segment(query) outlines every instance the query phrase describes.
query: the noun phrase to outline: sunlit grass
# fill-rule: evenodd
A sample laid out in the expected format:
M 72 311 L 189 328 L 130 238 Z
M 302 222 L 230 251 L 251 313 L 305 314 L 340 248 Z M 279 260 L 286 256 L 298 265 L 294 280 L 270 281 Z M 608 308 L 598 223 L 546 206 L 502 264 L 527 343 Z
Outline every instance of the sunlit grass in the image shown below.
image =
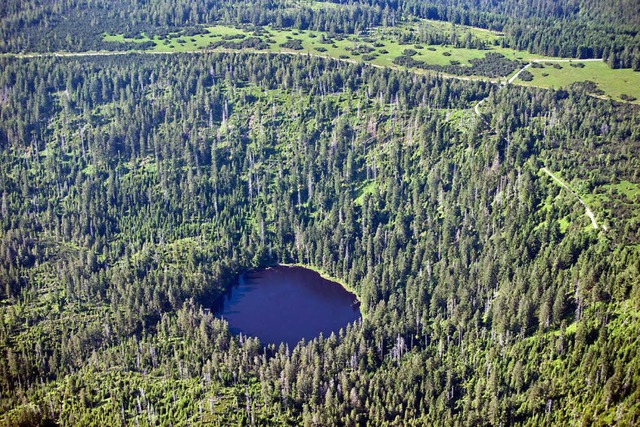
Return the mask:
M 619 100 L 622 94 L 636 98 L 636 104 L 640 98 L 640 73 L 629 69 L 611 69 L 605 62 L 582 62 L 583 67 L 575 67 L 568 63 L 562 63 L 556 64 L 559 68 L 554 67 L 553 64 L 542 63 L 544 68 L 537 68 L 529 67 L 529 71 L 535 76 L 531 82 L 519 82 L 519 84 L 548 88 L 565 88 L 575 82 L 588 81 L 593 81 L 606 95 Z
M 448 22 L 417 20 L 392 27 L 379 27 L 361 35 L 332 35 L 317 31 L 273 28 L 265 27 L 259 38 L 269 43 L 268 51 L 279 53 L 289 53 L 308 54 L 352 61 L 367 62 L 380 67 L 401 68 L 392 63 L 395 58 L 402 55 L 405 49 L 412 49 L 417 52 L 414 58 L 427 64 L 444 66 L 454 64 L 469 66 L 470 60 L 483 58 L 488 52 L 500 53 L 509 59 L 530 62 L 534 60 L 551 60 L 558 59 L 529 53 L 499 46 L 499 40 L 504 36 L 499 33 L 471 27 L 454 26 Z M 584 62 L 576 68 L 567 62 L 559 63 L 542 63 L 543 68 L 528 68 L 534 77 L 529 83 L 516 78 L 515 84 L 549 88 L 563 88 L 580 81 L 593 81 L 606 96 L 619 100 L 636 98 L 636 103 L 640 103 L 640 74 L 629 69 L 617 70 L 610 69 L 604 62 Z M 128 42 L 140 43 L 152 41 L 156 44 L 149 52 L 192 52 L 209 48 L 211 44 L 231 35 L 256 36 L 252 30 L 221 25 L 206 27 L 207 33 L 190 36 L 177 33 L 161 38 L 156 36 L 152 39 L 143 34 L 137 38 L 125 38 L 122 34 L 104 35 L 104 41 L 117 43 Z M 434 31 L 450 35 L 454 33 L 460 41 L 469 33 L 473 38 L 486 41 L 486 49 L 457 48 L 452 45 L 400 44 L 402 34 L 410 33 L 417 34 Z M 299 40 L 303 49 L 295 50 L 281 46 L 289 40 Z M 373 50 L 367 53 L 356 53 L 360 46 L 367 46 Z M 414 70 L 418 73 L 425 73 L 430 71 Z

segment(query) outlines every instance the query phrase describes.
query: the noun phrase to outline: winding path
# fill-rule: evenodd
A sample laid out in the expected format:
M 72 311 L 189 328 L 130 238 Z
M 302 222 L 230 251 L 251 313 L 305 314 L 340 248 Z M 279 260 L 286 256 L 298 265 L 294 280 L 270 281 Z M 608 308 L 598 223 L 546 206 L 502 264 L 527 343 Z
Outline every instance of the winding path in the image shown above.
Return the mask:
M 558 63 L 581 62 L 602 62 L 602 59 L 589 58 L 591 59 L 533 59 L 520 69 L 511 77 L 507 81 L 500 84 L 500 90 L 508 85 L 513 83 L 520 74 L 535 63 L 540 63 L 553 62 Z M 487 122 L 482 115 L 479 109 L 480 104 L 485 101 L 486 98 L 482 98 L 474 107 L 474 111 L 483 121 Z M 493 79 L 489 81 L 495 82 Z
M 517 77 L 534 63 L 545 62 L 593 62 L 602 61 L 602 59 L 534 59 L 519 70 L 510 78 L 507 80 L 506 84 L 501 85 L 500 88 L 501 89 L 514 82 Z M 594 229 L 598 229 L 599 227 L 595 219 L 595 216 L 593 212 L 579 196 L 566 184 L 545 167 L 542 167 L 541 169 L 564 188 L 570 192 L 584 207 L 587 215 L 590 219 Z M 479 107 L 487 98 L 483 98 L 473 107 L 476 114 L 484 123 L 489 124 L 480 111 Z M 603 225 L 603 230 L 607 231 L 607 227 Z
M 333 60 L 345 63 L 356 64 L 361 63 L 362 65 L 380 69 L 389 69 L 412 72 L 421 75 L 436 75 L 440 78 L 470 81 L 484 80 L 493 83 L 498 83 L 500 79 L 469 76 L 463 76 L 419 69 L 405 69 L 395 65 L 383 65 L 366 62 L 362 62 L 352 58 L 341 58 L 335 57 L 325 54 L 315 54 L 308 51 L 293 51 L 281 50 L 277 51 L 267 50 L 245 49 L 236 50 L 234 49 L 217 49 L 208 49 L 168 51 L 131 50 L 127 51 L 96 51 L 74 52 L 55 52 L 33 53 L 0 53 L 0 57 L 17 58 L 25 59 L 34 58 L 51 58 L 55 57 L 62 58 L 87 57 L 110 56 L 118 56 L 134 54 L 145 55 L 168 55 L 191 54 L 224 53 L 248 53 L 252 54 L 275 55 L 304 56 Z
M 579 196 L 565 183 L 557 177 L 550 171 L 546 167 L 542 167 L 541 170 L 550 176 L 554 180 L 567 190 L 585 207 L 586 215 L 590 218 L 592 225 L 594 229 L 599 229 L 598 225 L 595 219 L 595 216 L 593 212 Z M 606 230 L 605 226 L 602 227 Z
M 308 51 L 279 51 L 247 49 L 236 50 L 230 49 L 197 49 L 199 50 L 167 51 L 133 50 L 125 51 L 100 51 L 66 52 L 24 53 L 0 53 L 0 57 L 29 58 L 36 58 L 55 57 L 62 58 L 85 57 L 112 56 L 119 56 L 132 54 L 161 55 L 192 54 L 200 54 L 220 52 L 268 54 L 277 54 L 307 56 L 329 59 L 333 59 L 338 61 L 355 64 L 360 61 L 350 58 L 337 58 L 326 55 L 314 54 Z M 520 69 L 515 74 L 505 82 L 501 83 L 501 87 L 512 84 L 518 76 L 535 62 L 595 62 L 602 61 L 602 59 L 534 59 Z M 500 78 L 484 78 L 472 76 L 461 76 L 439 72 L 435 73 L 427 70 L 425 73 L 415 70 L 408 70 L 418 74 L 436 74 L 440 77 L 444 78 L 470 81 L 483 80 L 493 83 L 500 83 Z M 363 62 L 364 65 L 381 69 L 388 68 L 401 70 L 401 68 L 391 65 L 386 66 L 367 62 Z M 483 99 L 476 105 L 474 109 L 477 115 L 481 116 L 478 108 Z

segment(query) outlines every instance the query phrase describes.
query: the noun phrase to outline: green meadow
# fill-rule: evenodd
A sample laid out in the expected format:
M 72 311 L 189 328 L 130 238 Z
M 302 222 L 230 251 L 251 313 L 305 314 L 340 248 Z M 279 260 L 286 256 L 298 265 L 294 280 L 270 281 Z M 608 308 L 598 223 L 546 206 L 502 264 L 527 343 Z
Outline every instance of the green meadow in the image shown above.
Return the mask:
M 594 82 L 603 93 L 601 95 L 620 100 L 624 96 L 635 98 L 634 103 L 640 99 L 640 72 L 636 72 L 631 69 L 612 69 L 604 62 L 547 63 L 541 62 L 541 68 L 528 67 L 528 71 L 533 75 L 533 79 L 529 82 L 518 81 L 519 84 L 548 88 L 565 88 L 574 83 L 588 81 Z
M 358 35 L 332 35 L 317 31 L 271 28 L 239 28 L 222 25 L 207 27 L 205 33 L 189 36 L 175 32 L 164 38 L 157 37 L 149 38 L 144 33 L 135 38 L 126 38 L 121 34 L 105 34 L 104 42 L 133 42 L 140 43 L 152 41 L 156 44 L 148 51 L 157 52 L 193 52 L 211 48 L 212 43 L 228 41 L 237 42 L 250 37 L 257 37 L 269 46 L 261 52 L 308 54 L 350 61 L 368 62 L 375 66 L 395 68 L 404 68 L 393 63 L 394 59 L 402 55 L 407 49 L 413 51 L 413 59 L 432 65 L 444 66 L 454 64 L 470 67 L 470 60 L 484 58 L 488 52 L 500 53 L 509 59 L 525 62 L 540 61 L 538 66 L 527 68 L 533 76 L 532 81 L 514 80 L 515 84 L 559 89 L 577 82 L 591 81 L 597 85 L 596 95 L 624 101 L 640 102 L 640 74 L 629 69 L 612 70 L 603 62 L 543 62 L 561 59 L 537 55 L 500 46 L 502 34 L 472 27 L 456 26 L 446 22 L 418 20 L 393 27 L 379 27 Z M 450 44 L 431 45 L 405 42 L 409 39 L 419 39 L 422 34 L 444 34 L 450 41 L 461 40 L 484 41 L 484 49 L 460 47 Z M 434 73 L 428 70 L 411 69 L 418 73 Z M 222 46 L 212 50 L 231 50 Z M 480 76 L 467 77 L 495 80 Z

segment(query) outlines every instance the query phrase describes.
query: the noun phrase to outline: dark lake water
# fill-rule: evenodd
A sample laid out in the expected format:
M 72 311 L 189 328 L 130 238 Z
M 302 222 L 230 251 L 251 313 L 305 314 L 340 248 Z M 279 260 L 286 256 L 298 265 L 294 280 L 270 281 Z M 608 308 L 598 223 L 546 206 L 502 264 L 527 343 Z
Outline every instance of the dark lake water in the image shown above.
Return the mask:
M 249 271 L 240 275 L 237 283 L 220 303 L 215 313 L 228 321 L 231 332 L 258 337 L 264 345 L 286 343 L 292 348 L 303 338 L 307 341 L 322 334 L 327 338 L 333 331 L 337 334 L 340 329 L 360 318 L 359 304 L 354 295 L 343 288 L 340 284 L 324 279 L 316 272 L 300 267 L 277 266 L 271 268 Z

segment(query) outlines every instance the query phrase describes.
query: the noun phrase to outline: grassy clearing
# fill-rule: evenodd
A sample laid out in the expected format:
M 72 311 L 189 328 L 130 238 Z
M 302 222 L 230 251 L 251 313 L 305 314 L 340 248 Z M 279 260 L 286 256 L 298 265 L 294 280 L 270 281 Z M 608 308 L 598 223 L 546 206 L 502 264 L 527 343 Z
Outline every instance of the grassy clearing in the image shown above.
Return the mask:
M 467 133 L 476 123 L 478 118 L 473 110 L 465 109 L 439 109 L 439 111 L 445 114 L 446 120 L 463 133 Z
M 605 187 L 609 188 L 614 189 L 619 193 L 625 195 L 629 201 L 634 202 L 638 202 L 638 198 L 640 198 L 640 185 L 627 181 L 622 181 L 617 184 L 612 184 Z
M 376 185 L 375 181 L 369 181 L 362 185 L 356 192 L 357 196 L 354 200 L 354 204 L 358 206 L 363 206 L 364 200 L 365 195 L 369 194 L 370 195 L 374 193 Z
M 348 5 L 338 4 L 339 3 L 334 3 L 327 1 L 314 1 L 309 3 L 311 4 L 307 5 L 310 6 L 312 10 L 333 9 L 344 9 L 348 7 Z
M 404 68 L 393 64 L 393 60 L 403 54 L 404 49 L 412 49 L 416 51 L 414 58 L 427 64 L 444 66 L 453 63 L 468 67 L 470 60 L 483 58 L 489 52 L 500 53 L 509 59 L 530 62 L 534 60 L 556 60 L 561 58 L 546 57 L 499 46 L 503 34 L 471 27 L 457 26 L 444 22 L 424 20 L 417 20 L 395 27 L 380 27 L 361 35 L 332 35 L 316 31 L 305 31 L 265 27 L 259 35 L 252 30 L 219 25 L 207 27 L 207 33 L 190 36 L 176 33 L 162 39 L 156 36 L 152 39 L 143 34 L 136 38 L 126 38 L 121 34 L 105 35 L 103 40 L 116 43 L 129 42 L 141 43 L 152 41 L 156 44 L 149 52 L 193 52 L 208 48 L 211 43 L 222 41 L 230 36 L 257 37 L 268 43 L 270 52 L 307 54 L 360 62 L 367 62 L 379 67 Z M 603 62 L 585 62 L 573 67 L 570 62 L 554 63 L 542 63 L 540 68 L 528 67 L 534 78 L 528 82 L 516 79 L 515 84 L 551 88 L 567 87 L 576 82 L 593 81 L 606 96 L 616 100 L 635 99 L 635 103 L 640 103 L 640 74 L 629 69 L 612 70 Z M 411 37 L 415 38 L 428 33 L 444 34 L 450 40 L 464 40 L 468 38 L 484 41 L 487 49 L 457 48 L 451 44 L 440 45 L 408 44 L 402 41 Z M 300 45 L 298 49 L 282 46 L 295 41 Z M 418 73 L 428 73 L 433 71 L 412 70 Z M 470 78 L 488 78 L 478 76 Z
M 221 40 L 224 36 L 243 35 L 250 35 L 246 31 L 232 27 L 217 25 L 218 26 L 207 27 L 207 33 L 190 36 L 181 35 L 176 33 L 166 38 L 161 38 L 157 36 L 151 38 L 144 34 L 137 38 L 126 38 L 121 34 L 104 36 L 104 41 L 111 42 L 127 42 L 142 43 L 152 41 L 156 44 L 150 51 L 153 52 L 190 52 L 197 51 L 206 47 L 213 42 Z
M 574 186 L 567 184 L 584 202 L 594 213 L 598 224 L 603 225 L 608 229 L 621 229 L 627 226 L 635 226 L 640 220 L 640 185 L 632 182 L 623 180 L 615 184 L 605 184 L 597 187 L 589 192 L 580 191 Z M 566 184 L 568 181 L 562 177 L 560 172 L 553 172 L 555 176 Z M 552 179 L 541 170 L 538 176 L 546 176 L 557 185 L 561 187 L 561 184 Z M 554 202 L 547 200 L 543 208 L 549 210 Z M 563 191 L 559 193 L 558 197 L 562 197 L 562 193 L 567 191 L 563 187 Z M 590 230 L 590 226 L 586 226 L 584 230 Z M 560 227 L 563 232 L 563 225 L 561 222 Z
M 607 96 L 620 101 L 623 94 L 636 98 L 635 103 L 640 102 L 640 73 L 629 69 L 611 69 L 605 62 L 583 62 L 581 67 L 572 66 L 571 63 L 564 63 L 552 64 L 542 62 L 543 68 L 528 67 L 528 69 L 534 76 L 532 81 L 528 82 L 518 81 L 518 84 L 548 88 L 558 88 L 567 87 L 573 83 L 585 81 L 593 81 Z
M 576 197 L 580 197 L 575 191 L 572 186 L 568 184 L 566 179 L 563 178 L 559 172 L 552 172 L 556 179 L 551 176 L 542 169 L 541 168 L 537 175 L 551 181 L 555 185 L 559 186 L 561 190 L 555 198 L 558 199 L 567 197 L 571 200 L 576 200 Z M 570 216 L 565 216 L 558 219 L 558 223 L 560 232 L 565 234 L 571 224 Z M 548 198 L 542 207 L 545 210 L 550 210 L 554 208 L 555 201 Z M 584 210 L 583 209 L 579 217 L 586 216 Z M 590 203 L 583 197 L 581 197 L 585 202 Z M 589 205 L 592 209 L 595 206 Z M 585 227 L 585 231 L 590 229 Z
M 265 33 L 259 37 L 263 40 L 270 42 L 270 52 L 290 52 L 305 53 L 347 60 L 364 61 L 367 55 L 373 56 L 365 61 L 380 66 L 400 68 L 393 64 L 393 59 L 401 55 L 405 49 L 413 49 L 417 51 L 415 59 L 433 65 L 449 65 L 453 61 L 465 65 L 470 65 L 469 60 L 482 58 L 489 52 L 498 52 L 511 59 L 527 60 L 535 58 L 526 52 L 503 48 L 492 44 L 485 50 L 465 48 L 457 48 L 452 45 L 427 45 L 407 44 L 402 42 L 402 37 L 411 34 L 415 35 L 421 31 L 437 31 L 448 34 L 454 31 L 459 39 L 468 33 L 481 40 L 492 42 L 500 37 L 493 32 L 467 27 L 454 27 L 449 23 L 434 21 L 420 21 L 416 24 L 406 24 L 392 28 L 378 28 L 367 36 L 347 35 L 336 35 L 332 37 L 325 33 L 314 31 L 302 31 L 290 29 L 276 29 L 265 26 Z M 218 25 L 207 28 L 208 33 L 191 36 L 185 36 L 177 33 L 163 39 L 156 37 L 152 39 L 143 34 L 137 38 L 126 38 L 121 34 L 104 36 L 104 42 L 129 42 L 140 43 L 152 41 L 157 45 L 149 51 L 160 52 L 191 52 L 206 48 L 210 43 L 222 40 L 224 36 L 241 35 L 249 37 L 254 35 L 253 31 Z M 280 45 L 292 40 L 300 40 L 302 48 L 297 50 L 287 48 Z

